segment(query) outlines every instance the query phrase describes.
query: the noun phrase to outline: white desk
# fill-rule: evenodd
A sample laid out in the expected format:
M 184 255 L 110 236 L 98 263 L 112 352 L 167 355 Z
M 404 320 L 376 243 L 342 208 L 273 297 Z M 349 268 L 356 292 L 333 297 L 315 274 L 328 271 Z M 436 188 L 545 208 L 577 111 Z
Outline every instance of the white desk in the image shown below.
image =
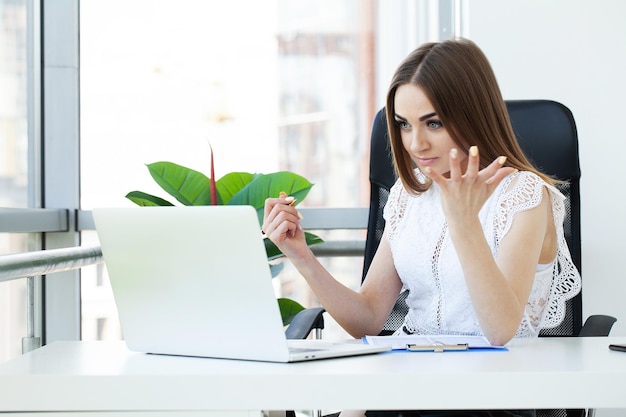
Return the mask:
M 282 364 L 149 355 L 129 352 L 121 342 L 57 342 L 0 365 L 0 412 L 93 411 L 190 411 L 223 410 L 345 409 L 352 408 L 382 409 L 527 408 L 626 408 L 623 383 L 626 378 L 626 353 L 609 351 L 608 343 L 626 343 L 626 338 L 542 338 L 537 340 L 513 341 L 508 351 L 432 352 L 392 352 L 368 356 L 293 364 Z

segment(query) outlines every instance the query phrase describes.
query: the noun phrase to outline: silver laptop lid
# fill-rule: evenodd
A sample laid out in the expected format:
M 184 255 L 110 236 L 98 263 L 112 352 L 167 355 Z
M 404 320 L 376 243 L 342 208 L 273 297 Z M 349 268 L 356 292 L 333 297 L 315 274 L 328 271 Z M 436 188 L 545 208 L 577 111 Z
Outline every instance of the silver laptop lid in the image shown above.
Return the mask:
M 289 354 L 256 213 L 251 206 L 195 206 L 191 207 L 143 207 L 94 209 L 93 215 L 118 310 L 124 338 L 130 350 L 154 353 L 287 362 Z

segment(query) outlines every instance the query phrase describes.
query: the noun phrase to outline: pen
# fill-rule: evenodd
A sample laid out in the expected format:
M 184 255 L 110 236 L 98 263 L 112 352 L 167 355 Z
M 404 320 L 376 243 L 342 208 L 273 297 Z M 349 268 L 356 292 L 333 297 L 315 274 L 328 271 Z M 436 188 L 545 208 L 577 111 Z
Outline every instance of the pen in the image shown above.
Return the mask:
M 284 191 L 281 191 L 279 195 L 279 198 L 285 198 L 288 203 L 290 206 L 294 206 L 297 200 L 293 197 L 292 196 L 288 196 Z
M 285 192 L 281 191 L 279 195 L 279 198 L 285 198 L 285 199 L 288 203 L 288 205 L 294 207 L 296 203 L 296 201 L 298 200 L 291 196 L 288 196 Z M 298 216 L 301 220 L 302 219 L 302 215 L 298 212 Z

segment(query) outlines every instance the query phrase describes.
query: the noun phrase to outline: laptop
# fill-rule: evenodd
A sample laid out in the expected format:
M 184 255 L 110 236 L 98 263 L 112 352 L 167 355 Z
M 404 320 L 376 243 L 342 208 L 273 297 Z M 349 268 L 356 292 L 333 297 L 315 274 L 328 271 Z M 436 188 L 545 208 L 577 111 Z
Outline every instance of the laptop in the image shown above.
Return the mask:
M 93 210 L 93 216 L 118 312 L 124 338 L 129 350 L 148 353 L 275 362 L 292 362 L 376 353 L 389 350 L 387 346 L 374 346 L 357 341 L 332 342 L 315 340 L 287 340 L 285 335 L 256 211 L 252 206 L 200 206 L 178 207 L 163 207 L 101 208 Z

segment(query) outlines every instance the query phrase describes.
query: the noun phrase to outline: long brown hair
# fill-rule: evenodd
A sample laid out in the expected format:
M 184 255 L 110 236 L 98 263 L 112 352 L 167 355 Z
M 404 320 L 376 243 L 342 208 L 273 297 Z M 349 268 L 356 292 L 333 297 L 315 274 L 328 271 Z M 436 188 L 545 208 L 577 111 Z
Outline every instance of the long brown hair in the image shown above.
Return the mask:
M 394 102 L 396 91 L 401 85 L 412 84 L 422 89 L 430 101 L 442 123 L 460 150 L 467 154 L 470 146 L 475 145 L 479 148 L 481 170 L 502 154 L 507 157 L 506 165 L 521 170 L 534 172 L 550 184 L 554 184 L 554 180 L 537 170 L 527 158 L 516 140 L 505 104 L 494 73 L 487 58 L 477 45 L 470 40 L 459 38 L 445 41 L 424 44 L 409 54 L 396 70 L 389 88 L 386 101 L 386 115 L 395 167 L 399 177 L 408 191 L 417 194 L 424 192 L 430 187 L 430 180 L 422 184 L 414 174 L 414 164 L 402 144 L 399 127 L 395 122 L 395 106 Z

